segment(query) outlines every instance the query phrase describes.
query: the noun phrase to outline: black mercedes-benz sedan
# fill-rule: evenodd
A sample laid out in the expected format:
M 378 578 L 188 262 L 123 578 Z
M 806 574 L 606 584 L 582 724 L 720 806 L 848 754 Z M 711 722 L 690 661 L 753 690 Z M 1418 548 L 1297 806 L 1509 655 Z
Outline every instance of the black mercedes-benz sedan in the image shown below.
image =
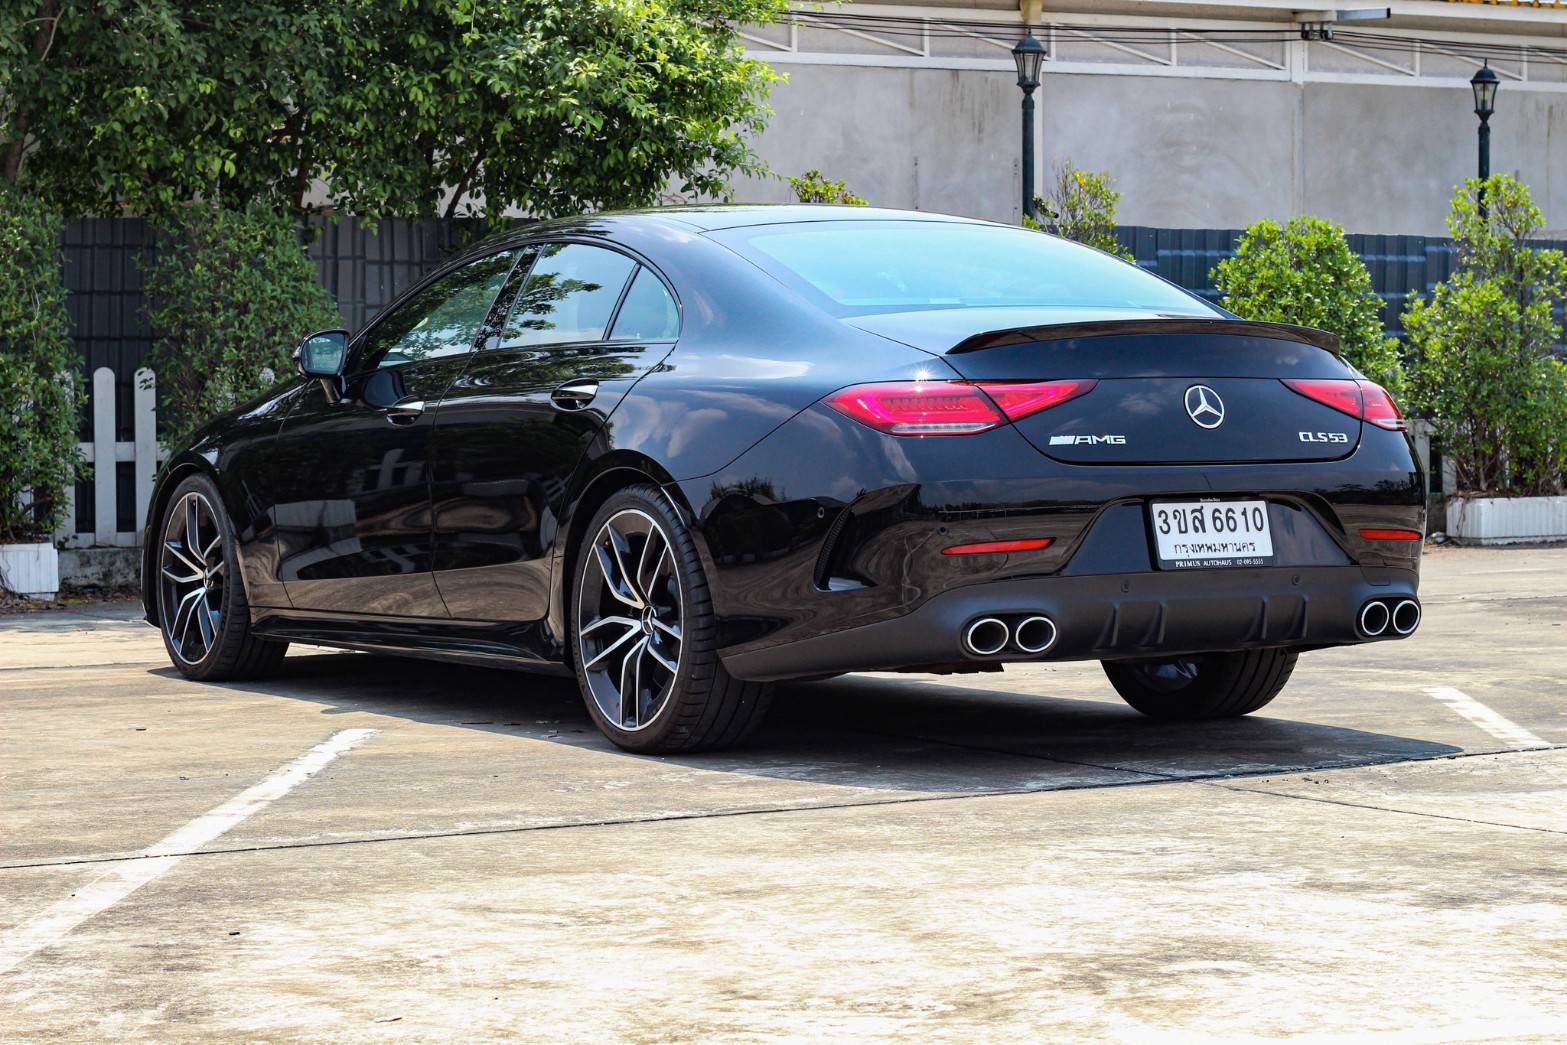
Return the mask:
M 1254 712 L 1276 696 L 1303 651 L 1409 636 L 1417 627 L 1424 482 L 1391 397 L 1340 359 L 1335 338 L 1318 330 L 1242 321 L 1132 264 L 1042 233 L 954 217 L 860 208 L 735 206 L 604 215 L 528 226 L 457 257 L 400 296 L 363 330 L 316 332 L 298 347 L 300 378 L 209 424 L 168 460 L 155 489 L 145 541 L 145 607 L 180 672 L 200 680 L 256 676 L 277 668 L 289 642 L 572 673 L 595 722 L 616 745 L 648 753 L 711 748 L 739 741 L 762 719 L 773 682 L 859 671 L 971 672 L 1051 660 L 1100 660 L 1114 689 L 1139 712 L 1169 718 L 1224 717 Z

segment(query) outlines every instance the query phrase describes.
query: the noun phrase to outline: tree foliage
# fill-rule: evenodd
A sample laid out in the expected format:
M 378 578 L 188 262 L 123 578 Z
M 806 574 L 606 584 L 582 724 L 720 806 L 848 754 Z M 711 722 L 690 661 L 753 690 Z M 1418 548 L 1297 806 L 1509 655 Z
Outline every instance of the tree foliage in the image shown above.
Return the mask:
M 0 17 L 0 95 L 0 153 L 5 181 L 25 182 L 69 213 L 159 212 L 196 197 L 222 195 L 240 201 L 265 193 L 289 194 L 301 179 L 307 184 L 318 168 L 293 116 L 330 104 L 337 39 L 348 28 L 342 3 L 298 4 L 290 0 L 17 0 Z
M 1054 181 L 1044 197 L 1035 197 L 1035 207 L 1040 219 L 1032 220 L 1024 215 L 1024 224 L 1087 245 L 1129 261 L 1134 260 L 1133 255 L 1120 245 L 1115 235 L 1115 215 L 1121 194 L 1113 188 L 1113 179 L 1108 172 L 1091 172 L 1078 169 L 1069 159 L 1056 165 Z
M 1526 186 L 1506 174 L 1469 180 L 1456 190 L 1448 223 L 1456 245 L 1459 269 L 1428 298 L 1412 297 L 1403 316 L 1409 339 L 1409 407 L 1431 423 L 1446 453 L 1456 466 L 1459 491 L 1470 493 L 1548 494 L 1560 491 L 1567 480 L 1567 365 L 1551 354 L 1563 331 L 1552 313 L 1567 302 L 1567 259 L 1560 251 L 1531 248 L 1527 240 L 1539 232 L 1543 219 Z M 1482 192 L 1490 214 L 1482 217 L 1479 205 Z
M 800 202 L 810 204 L 835 204 L 859 206 L 867 206 L 867 200 L 849 191 L 844 180 L 828 180 L 819 168 L 812 168 L 797 176 L 786 179 Z
M 339 325 L 340 319 L 331 297 L 317 282 L 315 269 L 301 244 L 301 228 L 293 217 L 254 204 L 243 210 L 229 210 L 208 202 L 188 208 L 159 225 L 160 247 L 146 268 L 149 323 L 158 334 L 148 361 L 158 375 L 163 410 L 160 419 L 166 441 L 183 437 L 200 424 L 259 395 L 294 371 L 290 353 L 305 333 Z
M 365 216 L 425 217 L 519 208 L 539 217 L 654 202 L 671 181 L 691 195 L 723 196 L 731 174 L 761 169 L 747 139 L 765 123 L 767 92 L 777 76 L 764 64 L 744 57 L 737 25 L 772 20 L 784 7 L 780 0 L 316 0 L 20 0 L 0 17 L 0 173 L 12 184 L 26 179 L 70 212 L 163 212 L 195 198 L 220 198 L 237 207 L 257 198 L 299 211 L 312 199 Z
M 1341 227 L 1329 221 L 1302 215 L 1282 226 L 1268 219 L 1250 225 L 1239 238 L 1235 255 L 1222 261 L 1214 270 L 1215 286 L 1223 293 L 1222 305 L 1245 319 L 1316 327 L 1338 335 L 1345 358 L 1365 375 L 1397 393 L 1403 380 L 1396 340 L 1384 335 L 1380 314 L 1382 302 L 1374 290 L 1369 270 L 1350 248 Z
M 77 393 L 79 359 L 70 338 L 58 240 L 61 224 L 59 215 L 39 200 L 0 185 L 0 258 L 5 258 L 5 276 L 0 281 L 0 544 L 48 539 L 60 523 L 66 491 L 83 470 L 77 446 Z

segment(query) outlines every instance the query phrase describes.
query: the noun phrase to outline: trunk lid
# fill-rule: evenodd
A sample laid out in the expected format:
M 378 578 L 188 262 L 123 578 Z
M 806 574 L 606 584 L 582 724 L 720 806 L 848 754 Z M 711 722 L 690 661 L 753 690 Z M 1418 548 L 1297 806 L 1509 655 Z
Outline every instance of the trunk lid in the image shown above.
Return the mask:
M 1346 457 L 1359 445 L 1361 421 L 1292 391 L 1281 379 L 1345 379 L 1356 375 L 1336 356 L 1337 340 L 1323 331 L 1221 318 L 1203 319 L 1061 310 L 1042 314 L 1037 310 L 954 309 L 857 318 L 849 322 L 878 334 L 938 353 L 964 378 L 987 381 L 1096 380 L 1092 392 L 1014 423 L 1041 454 L 1073 464 L 1194 464 L 1323 461 Z M 1011 321 L 1010 326 L 989 326 L 999 320 Z

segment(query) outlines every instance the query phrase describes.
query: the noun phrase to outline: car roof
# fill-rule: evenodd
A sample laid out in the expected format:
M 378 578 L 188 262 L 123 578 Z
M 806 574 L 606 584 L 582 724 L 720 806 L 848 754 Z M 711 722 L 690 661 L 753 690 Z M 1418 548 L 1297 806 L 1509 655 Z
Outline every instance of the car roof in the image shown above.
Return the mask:
M 477 256 L 544 236 L 581 234 L 605 235 L 630 226 L 675 226 L 698 233 L 744 227 L 784 224 L 878 220 L 959 223 L 995 226 L 999 223 L 972 218 L 938 213 L 859 206 L 822 204 L 744 204 L 680 205 L 594 213 L 536 221 L 523 220 L 508 230 L 487 236 L 447 260 L 443 268 L 453 267 Z
M 954 222 L 992 225 L 997 223 L 966 217 L 927 212 L 858 206 L 819 204 L 716 204 L 712 205 L 685 205 L 602 212 L 525 223 L 512 230 L 512 236 L 536 236 L 553 232 L 569 232 L 591 228 L 601 232 L 617 226 L 644 224 L 676 224 L 701 231 L 764 225 L 859 220 L 886 220 L 932 222 Z
M 822 204 L 731 204 L 703 206 L 679 206 L 606 214 L 605 217 L 624 217 L 633 219 L 645 215 L 672 219 L 706 231 L 749 226 L 814 222 L 882 220 L 992 224 L 978 219 L 928 212 L 861 206 Z

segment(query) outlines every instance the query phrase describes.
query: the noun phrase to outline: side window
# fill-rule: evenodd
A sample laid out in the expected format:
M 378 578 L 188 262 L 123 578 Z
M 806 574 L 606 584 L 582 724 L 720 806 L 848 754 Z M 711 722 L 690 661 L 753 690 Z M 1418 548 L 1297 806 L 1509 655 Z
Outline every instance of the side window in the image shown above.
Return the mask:
M 610 337 L 618 339 L 671 340 L 679 336 L 679 312 L 671 294 L 660 279 L 645 267 L 638 270 L 614 323 Z
M 502 347 L 511 347 L 603 339 L 613 310 L 636 263 L 629 258 L 614 251 L 582 244 L 550 244 L 543 247 L 513 308 L 502 337 Z
M 470 351 L 495 297 L 514 263 L 517 251 L 509 251 L 483 258 L 443 275 L 375 323 L 365 337 L 359 370 L 379 369 Z

